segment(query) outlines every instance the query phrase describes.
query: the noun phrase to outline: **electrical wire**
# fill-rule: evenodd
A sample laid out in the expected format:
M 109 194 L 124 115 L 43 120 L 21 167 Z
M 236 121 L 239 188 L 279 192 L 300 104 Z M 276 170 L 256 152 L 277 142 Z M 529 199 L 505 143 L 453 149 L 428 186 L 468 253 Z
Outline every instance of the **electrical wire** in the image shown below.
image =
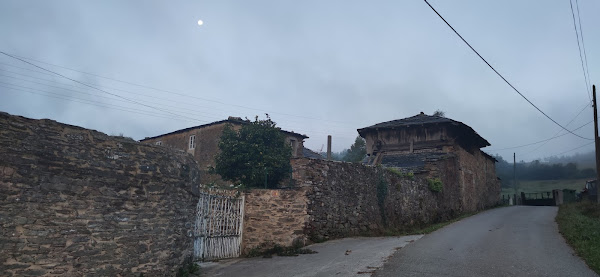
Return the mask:
M 502 75 L 488 62 L 457 32 L 433 7 L 427 0 L 424 0 L 427 5 L 446 23 L 463 42 L 467 44 L 471 50 L 491 68 L 496 74 L 516 92 L 531 105 L 541 113 L 555 124 L 573 135 L 583 139 L 590 140 L 594 139 L 587 138 L 574 133 L 566 128 L 555 120 L 549 116 L 534 104 L 526 97 L 515 87 Z
M 586 74 L 586 70 L 584 64 L 584 62 L 581 49 L 579 37 L 579 34 L 576 21 L 575 19 L 575 15 L 572 3 L 572 0 L 569 0 L 572 16 L 574 29 L 575 31 L 578 49 L 581 65 L 584 77 L 585 86 L 586 88 L 588 97 L 590 101 L 592 101 L 591 97 L 591 93 L 589 87 L 588 75 Z
M 102 103 L 96 101 L 74 97 L 70 95 L 61 94 L 44 90 L 23 86 L 16 84 L 11 83 L 7 83 L 0 81 L 0 87 L 9 88 L 15 90 L 19 90 L 39 95 L 48 96 L 55 98 L 66 100 L 72 100 L 76 102 L 84 103 L 80 101 L 92 101 L 91 105 L 99 106 L 97 103 Z M 349 138 L 354 137 L 347 134 L 334 133 L 328 132 L 324 132 L 313 130 L 295 129 L 302 132 L 306 132 L 329 135 L 334 135 L 339 138 Z M 77 92 L 76 93 L 98 97 L 110 100 L 121 101 L 122 100 L 94 94 L 75 90 L 67 89 L 61 87 L 45 85 L 47 86 L 67 91 Z M 147 111 L 111 104 L 103 103 L 101 104 L 107 105 L 111 105 L 117 107 L 117 110 L 123 110 L 123 108 L 127 108 L 132 109 L 137 111 L 146 112 L 142 114 L 148 114 Z M 206 123 L 210 121 L 196 119 L 191 122 L 202 122 Z M 176 108 L 180 110 L 185 108 L 176 107 L 176 106 L 163 105 L 161 106 Z M 176 119 L 181 119 L 174 117 L 165 117 L 163 118 Z M 150 101 L 139 100 L 137 101 L 144 102 L 148 102 Z M 215 120 L 219 120 L 222 118 L 212 118 Z M 197 112 L 199 111 L 188 109 L 188 110 Z M 13 87 L 7 87 L 6 85 L 9 85 Z M 107 106 L 100 106 L 110 108 L 112 108 Z M 192 121 L 187 119 L 186 119 L 186 121 Z M 4 76 L 1 73 L 0 76 Z M 30 91 L 38 91 L 36 92 L 32 92 Z M 139 114 L 141 112 L 135 112 Z M 170 111 L 166 109 L 164 110 Z
M 577 14 L 579 25 L 579 30 L 581 35 L 581 39 L 584 56 L 584 59 L 586 67 L 586 71 L 588 79 L 588 90 L 591 86 L 591 77 L 589 73 L 589 67 L 587 61 L 587 57 L 584 39 L 583 31 L 581 21 L 580 12 L 578 2 L 578 0 L 576 0 Z
M 528 146 L 534 145 L 545 142 L 567 135 L 569 133 L 565 133 L 563 134 L 546 139 L 535 142 L 517 146 L 511 147 L 502 148 L 498 149 L 486 149 L 485 151 L 489 152 L 494 151 L 498 151 L 514 149 L 520 148 Z M 578 130 L 594 122 L 593 120 L 581 126 L 574 129 L 572 130 L 574 131 Z
M 257 111 L 264 112 L 271 114 L 276 114 L 307 119 L 316 120 L 321 122 L 325 121 L 334 123 L 338 123 L 348 125 L 355 125 L 350 122 L 341 121 L 329 120 L 306 116 L 296 115 L 287 113 L 268 111 L 261 109 L 240 105 L 228 103 L 222 101 L 206 98 L 191 95 L 153 87 L 141 84 L 121 80 L 100 75 L 70 68 L 63 66 L 50 63 L 26 57 L 10 54 L 11 56 L 20 58 L 21 59 L 29 60 L 65 69 L 80 73 L 105 79 L 130 85 L 152 90 L 160 92 L 172 94 L 204 101 L 241 108 Z M 9 55 L 5 52 L 0 51 L 2 54 Z
M 200 100 L 211 101 L 204 98 L 186 95 L 177 93 L 170 91 L 158 89 L 125 81 L 115 79 L 81 71 L 64 67 L 59 65 L 55 65 L 44 62 L 31 59 L 35 61 L 50 65 L 55 66 L 98 77 L 138 86 L 164 92 L 176 94 L 193 98 Z M 51 73 L 33 70 L 28 68 L 21 67 L 10 64 L 0 62 L 0 64 L 29 71 L 47 75 L 54 76 L 54 72 L 50 71 Z M 4 71 L 19 75 L 41 80 L 62 84 L 62 83 L 51 80 L 40 78 L 3 69 L 0 68 L 0 71 Z M 114 88 L 110 88 L 108 89 L 150 97 L 147 95 L 125 90 Z M 330 135 L 331 132 L 316 131 L 312 130 L 311 129 L 310 133 L 317 133 Z M 79 81 L 77 83 L 88 87 L 92 86 L 92 85 Z M 344 135 L 338 135 L 338 137 L 348 138 L 353 136 L 346 134 Z M 27 58 L 9 54 L 10 56 L 14 56 L 18 58 L 29 59 Z M 165 99 L 168 101 L 172 101 L 178 103 L 182 103 L 171 99 Z M 100 89 L 103 87 L 94 85 L 95 89 Z M 299 123 L 299 121 L 292 120 L 288 119 L 288 121 Z M 230 113 L 227 111 L 218 109 L 214 109 L 223 112 Z M 316 118 L 304 117 L 309 119 L 322 120 Z M 337 122 L 338 121 L 325 120 L 321 121 Z M 110 94 L 121 98 L 125 98 L 114 94 Z M 144 103 L 149 101 L 137 100 Z M 7 53 L 0 51 L 0 53 L 7 55 Z M 301 129 L 295 128 L 291 128 L 297 130 L 301 131 Z M 216 101 L 223 104 L 228 105 L 229 104 Z M 339 123 L 350 124 L 346 122 L 341 122 Z M 48 71 L 43 68 L 37 67 L 43 70 Z M 8 76 L 6 77 L 16 78 L 12 76 Z M 160 98 L 152 96 L 158 100 Z M 187 102 L 183 104 L 191 105 Z M 201 112 L 202 113 L 210 114 L 211 113 Z M 253 109 L 257 110 L 263 111 L 259 109 Z M 291 114 L 282 114 L 284 115 L 289 115 Z M 237 104 L 232 106 L 238 106 Z M 243 105 L 238 107 L 244 107 Z M 275 113 L 277 114 L 281 114 L 283 113 Z M 300 115 L 295 117 L 301 117 Z M 104 91 L 106 89 L 101 89 Z M 325 125 L 328 123 L 324 123 Z M 162 104 L 159 105 L 163 106 Z
M 56 72 L 37 65 L 23 59 L 4 52 L 0 50 L 0 54 L 4 55 L 23 62 L 40 69 L 51 73 L 74 82 L 99 91 L 128 101 L 133 103 L 167 113 L 180 117 L 185 118 L 192 120 L 196 120 L 196 119 L 188 117 L 167 111 L 160 108 L 144 104 L 134 100 L 115 94 L 85 83 L 79 81 L 66 76 Z
M 583 107 L 583 108 L 571 121 L 566 124 L 567 127 L 587 108 L 592 104 L 590 103 L 587 104 L 587 105 Z M 543 144 L 528 152 L 521 155 L 528 155 L 536 151 L 546 145 L 549 140 L 543 143 Z M 557 133 L 552 137 L 555 138 L 564 130 L 560 129 L 559 129 Z M 587 124 L 594 122 L 592 121 Z M 575 131 L 574 129 L 573 131 Z
M 142 93 L 111 87 L 95 85 L 96 87 L 108 90 L 118 91 L 145 97 L 152 97 L 153 100 L 159 100 L 171 102 L 183 105 L 191 106 L 195 108 L 203 108 L 221 112 L 227 114 L 231 114 L 231 111 L 210 107 L 200 106 L 189 101 L 185 102 L 175 100 L 172 98 L 167 98 L 152 96 Z M 162 107 L 173 107 L 179 110 L 186 110 L 201 114 L 205 114 L 200 117 L 212 118 L 214 120 L 221 120 L 223 116 L 208 112 L 203 110 L 182 108 L 149 101 L 139 100 L 136 101 L 159 105 Z M 72 84 L 67 84 L 53 80 L 37 77 L 0 68 L 1 71 L 33 79 L 72 87 L 75 88 L 80 89 L 83 87 Z M 85 92 L 78 91 L 56 86 L 54 86 L 8 75 L 0 74 L 1 76 L 26 82 L 46 86 L 82 93 Z M 15 66 L 13 67 L 52 76 L 53 75 L 48 73 Z M 299 121 L 291 119 L 287 119 L 286 122 L 294 122 L 299 123 Z M 329 134 L 328 132 L 310 131 L 316 133 Z M 108 98 L 118 101 L 123 101 L 115 98 Z M 0 64 L 11 66 L 13 65 L 4 64 L 0 62 Z M 330 123 L 324 123 L 325 127 Z M 333 127 L 337 125 L 329 125 Z
M 73 96 L 67 96 L 60 94 L 45 91 L 35 90 L 29 90 L 16 88 L 7 86 L 1 83 L 0 86 L 11 90 L 27 92 L 27 93 L 39 95 L 50 97 L 67 101 L 91 105 L 101 107 L 114 109 L 127 112 L 167 119 L 172 119 L 183 120 L 169 116 L 164 116 L 161 114 L 152 113 L 147 111 L 137 109 L 129 107 L 120 106 L 112 104 L 109 104 L 91 100 L 72 97 Z M 185 122 L 190 120 L 183 119 Z
M 557 156 L 559 156 L 572 151 L 585 147 L 589 145 L 594 144 L 594 142 L 590 142 L 583 145 L 582 145 L 578 147 L 565 151 L 556 155 Z

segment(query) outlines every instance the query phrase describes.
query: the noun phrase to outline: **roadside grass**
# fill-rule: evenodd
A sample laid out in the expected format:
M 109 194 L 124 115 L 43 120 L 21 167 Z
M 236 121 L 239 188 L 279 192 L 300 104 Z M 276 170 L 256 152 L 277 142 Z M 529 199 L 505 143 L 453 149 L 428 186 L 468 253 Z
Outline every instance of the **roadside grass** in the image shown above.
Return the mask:
M 600 205 L 587 201 L 567 204 L 559 206 L 558 214 L 555 219 L 558 224 L 559 230 L 562 235 L 575 251 L 587 264 L 591 269 L 600 275 Z
M 521 192 L 535 193 L 536 192 L 546 192 L 550 191 L 554 189 L 572 189 L 579 192 L 584 188 L 585 184 L 588 179 L 570 179 L 566 180 L 544 180 L 522 181 L 518 181 L 518 195 Z M 512 195 L 515 193 L 513 188 L 507 188 L 503 187 L 501 191 L 501 195 Z

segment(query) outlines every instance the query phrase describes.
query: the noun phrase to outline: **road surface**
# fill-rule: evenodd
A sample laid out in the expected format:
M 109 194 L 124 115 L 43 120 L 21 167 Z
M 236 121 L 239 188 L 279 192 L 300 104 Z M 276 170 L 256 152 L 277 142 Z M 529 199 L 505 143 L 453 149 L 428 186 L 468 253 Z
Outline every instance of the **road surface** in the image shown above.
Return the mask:
M 321 276 L 325 277 L 336 276 L 344 277 L 349 276 L 369 276 L 383 265 L 384 261 L 398 249 L 416 241 L 423 236 L 416 234 L 415 236 L 393 237 L 368 237 L 348 238 L 310 245 L 306 248 L 319 252 L 315 254 L 306 254 L 293 257 L 254 258 L 244 259 L 233 259 L 212 263 L 200 263 L 203 276 L 222 276 L 267 277 L 271 276 L 276 277 L 314 277 Z
M 457 222 L 430 234 L 396 252 L 374 275 L 379 277 L 398 276 L 597 276 L 570 248 L 559 233 L 555 218 L 558 207 L 513 206 L 490 210 Z

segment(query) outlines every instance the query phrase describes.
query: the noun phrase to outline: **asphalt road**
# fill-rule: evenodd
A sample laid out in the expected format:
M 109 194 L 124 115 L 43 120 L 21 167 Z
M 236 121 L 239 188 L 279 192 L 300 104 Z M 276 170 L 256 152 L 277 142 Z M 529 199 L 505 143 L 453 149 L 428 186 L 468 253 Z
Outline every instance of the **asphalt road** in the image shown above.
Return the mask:
M 417 241 L 397 251 L 374 275 L 382 277 L 389 276 L 596 276 L 566 243 L 559 233 L 555 218 L 558 207 L 541 207 L 513 206 L 490 210 L 462 220 L 423 237 Z
M 355 276 L 360 277 L 369 276 L 383 265 L 384 261 L 397 250 L 418 240 L 422 235 L 399 237 L 363 237 L 334 240 L 308 246 L 307 248 L 317 251 L 319 253 L 301 255 L 294 257 L 253 258 L 245 259 L 230 259 L 217 262 L 200 264 L 202 276 L 226 277 L 231 276 L 258 277 L 306 277 Z

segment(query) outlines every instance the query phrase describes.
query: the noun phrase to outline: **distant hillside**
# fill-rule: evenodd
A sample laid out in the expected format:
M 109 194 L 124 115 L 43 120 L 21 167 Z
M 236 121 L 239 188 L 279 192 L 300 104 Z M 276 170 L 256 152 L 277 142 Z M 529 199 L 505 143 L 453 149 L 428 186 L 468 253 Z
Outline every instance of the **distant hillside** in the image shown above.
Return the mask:
M 585 155 L 575 155 L 571 157 L 552 157 L 543 162 L 536 160 L 529 162 L 525 162 L 521 161 L 516 164 L 516 176 L 519 181 L 550 180 L 590 179 L 595 177 L 596 173 L 593 167 L 595 163 L 592 160 L 591 167 L 589 162 L 585 163 L 589 166 L 582 166 L 578 163 L 586 161 L 580 158 Z M 494 156 L 498 161 L 496 164 L 496 172 L 501 181 L 503 187 L 507 187 L 512 186 L 514 173 L 513 164 L 503 159 L 500 155 Z M 548 161 L 555 161 L 553 162 L 546 162 Z
M 576 163 L 579 169 L 591 168 L 595 168 L 595 152 L 587 152 L 589 153 L 578 154 L 580 153 L 570 156 L 563 156 L 559 157 L 555 156 L 548 157 L 543 159 L 545 163 L 556 164 L 561 164 Z

